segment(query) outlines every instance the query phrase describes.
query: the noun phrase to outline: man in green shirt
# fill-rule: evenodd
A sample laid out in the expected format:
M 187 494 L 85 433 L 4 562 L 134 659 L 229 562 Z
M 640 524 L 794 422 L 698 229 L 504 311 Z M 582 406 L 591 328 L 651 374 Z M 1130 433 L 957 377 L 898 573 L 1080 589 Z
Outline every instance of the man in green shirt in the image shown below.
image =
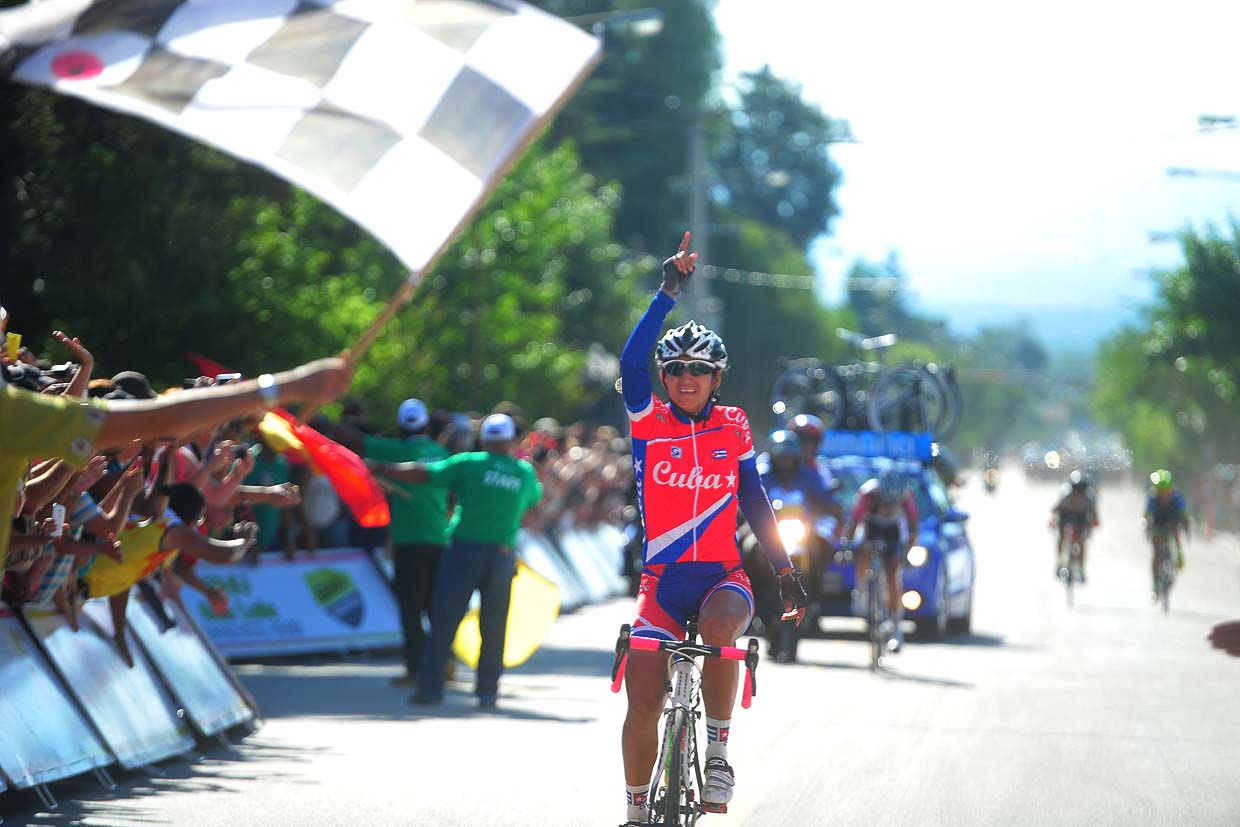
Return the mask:
M 419 485 L 393 480 L 387 497 L 391 514 L 390 532 L 394 553 L 394 586 L 400 607 L 404 640 L 405 675 L 393 680 L 398 684 L 410 684 L 415 681 L 426 641 L 423 616 L 431 620 L 435 582 L 443 552 L 450 538 L 447 489 L 436 486 Z M 450 453 L 427 433 L 431 422 L 427 407 L 420 399 L 413 398 L 403 401 L 396 414 L 400 437 L 363 435 L 365 457 L 387 463 L 432 462 L 448 457 Z
M 451 550 L 437 572 L 430 638 L 419 668 L 418 691 L 409 699 L 413 703 L 425 704 L 442 702 L 445 667 L 457 628 L 466 613 L 471 595 L 477 588 L 481 597 L 480 618 L 481 647 L 477 675 L 476 694 L 482 707 L 494 707 L 501 673 L 512 578 L 515 572 L 517 534 L 524 514 L 542 499 L 542 487 L 532 465 L 511 455 L 517 438 L 514 421 L 506 414 L 493 414 L 484 420 L 480 434 L 483 451 L 459 454 L 432 463 L 368 464 L 382 477 L 417 484 L 427 483 L 455 495 L 459 510 L 459 521 L 452 539 Z

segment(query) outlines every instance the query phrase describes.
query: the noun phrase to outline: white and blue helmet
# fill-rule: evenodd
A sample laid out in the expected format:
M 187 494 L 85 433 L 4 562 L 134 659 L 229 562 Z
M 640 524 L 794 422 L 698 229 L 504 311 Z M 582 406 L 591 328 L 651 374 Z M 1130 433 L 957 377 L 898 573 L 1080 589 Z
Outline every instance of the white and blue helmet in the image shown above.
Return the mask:
M 721 337 L 713 331 L 691 319 L 683 325 L 667 330 L 658 343 L 656 349 L 656 360 L 661 363 L 679 359 L 688 359 L 705 361 L 713 364 L 720 370 L 726 370 L 728 366 L 728 355 Z

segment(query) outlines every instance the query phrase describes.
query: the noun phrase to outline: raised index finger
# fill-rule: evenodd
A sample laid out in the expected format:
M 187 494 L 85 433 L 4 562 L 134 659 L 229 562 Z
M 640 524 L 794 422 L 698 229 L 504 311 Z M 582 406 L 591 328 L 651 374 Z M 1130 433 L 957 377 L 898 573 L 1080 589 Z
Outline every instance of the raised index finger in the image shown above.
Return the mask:
M 679 247 L 679 252 L 683 252 L 687 251 L 690 243 L 691 236 L 690 231 L 686 230 L 682 241 Z

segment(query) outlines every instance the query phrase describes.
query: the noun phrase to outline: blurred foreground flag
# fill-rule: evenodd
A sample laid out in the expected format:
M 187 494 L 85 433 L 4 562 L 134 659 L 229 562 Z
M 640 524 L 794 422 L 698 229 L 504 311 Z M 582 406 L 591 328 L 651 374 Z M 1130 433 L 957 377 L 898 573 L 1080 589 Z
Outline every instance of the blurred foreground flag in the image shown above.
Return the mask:
M 599 56 L 599 41 L 561 19 L 512 0 L 43 0 L 0 12 L 0 76 L 79 97 L 94 104 L 145 118 L 263 167 L 317 195 L 380 239 L 413 271 L 423 271 L 480 204 L 520 152 L 590 71 Z

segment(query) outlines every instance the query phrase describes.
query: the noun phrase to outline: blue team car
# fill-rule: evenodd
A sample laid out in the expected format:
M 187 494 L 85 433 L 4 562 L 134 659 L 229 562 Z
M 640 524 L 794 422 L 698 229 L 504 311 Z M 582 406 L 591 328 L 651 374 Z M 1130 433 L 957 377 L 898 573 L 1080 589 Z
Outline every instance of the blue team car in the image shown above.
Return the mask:
M 967 514 L 954 508 L 937 473 L 930 466 L 934 447 L 931 435 L 896 432 L 827 432 L 820 448 L 821 463 L 833 473 L 840 486 L 837 492 L 847 515 L 859 486 L 892 465 L 905 471 L 912 484 L 919 513 L 918 544 L 907 553 L 902 578 L 902 599 L 906 619 L 916 621 L 918 632 L 933 639 L 970 632 L 975 578 L 975 557 L 965 529 Z M 838 554 L 822 572 L 819 593 L 819 614 L 827 616 L 852 616 L 850 594 L 855 585 L 855 567 L 851 561 L 841 561 Z

